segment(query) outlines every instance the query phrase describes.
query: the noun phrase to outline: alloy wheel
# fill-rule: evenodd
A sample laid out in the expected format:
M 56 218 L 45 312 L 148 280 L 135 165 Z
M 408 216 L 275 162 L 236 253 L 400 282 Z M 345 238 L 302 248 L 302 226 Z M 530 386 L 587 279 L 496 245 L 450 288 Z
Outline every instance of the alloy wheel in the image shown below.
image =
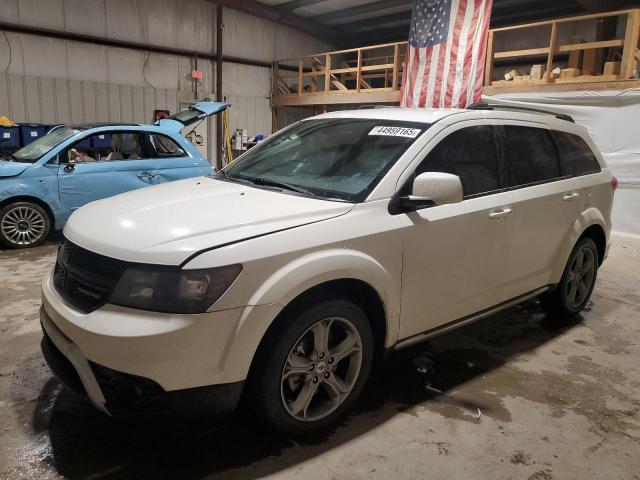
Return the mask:
M 282 371 L 281 380 L 281 398 L 287 412 L 296 419 L 302 421 L 315 421 L 326 417 L 336 410 L 348 397 L 358 379 L 363 360 L 362 347 L 362 340 L 355 326 L 345 318 L 331 317 L 320 320 L 306 330 L 295 343 L 288 356 Z
M 0 228 L 5 239 L 16 245 L 26 246 L 31 245 L 39 241 L 44 234 L 46 227 L 46 222 L 44 217 L 40 211 L 28 206 L 18 206 L 6 212 L 0 223 Z
M 568 304 L 571 308 L 579 308 L 589 295 L 596 272 L 596 260 L 593 250 L 585 245 L 576 252 L 569 270 L 565 290 L 566 299 Z

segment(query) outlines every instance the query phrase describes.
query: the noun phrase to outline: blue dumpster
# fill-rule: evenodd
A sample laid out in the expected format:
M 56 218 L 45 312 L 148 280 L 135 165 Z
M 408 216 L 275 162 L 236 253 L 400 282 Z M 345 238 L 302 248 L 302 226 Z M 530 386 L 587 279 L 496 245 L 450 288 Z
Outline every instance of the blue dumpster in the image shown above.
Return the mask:
M 17 149 L 21 146 L 20 141 L 20 130 L 18 126 L 14 126 L 10 127 L 0 126 L 0 149 Z
M 22 146 L 26 146 L 46 134 L 46 129 L 44 125 L 36 124 L 19 124 L 22 143 Z
M 104 134 L 100 134 L 93 136 L 91 141 L 93 148 L 111 148 L 111 134 L 105 133 Z

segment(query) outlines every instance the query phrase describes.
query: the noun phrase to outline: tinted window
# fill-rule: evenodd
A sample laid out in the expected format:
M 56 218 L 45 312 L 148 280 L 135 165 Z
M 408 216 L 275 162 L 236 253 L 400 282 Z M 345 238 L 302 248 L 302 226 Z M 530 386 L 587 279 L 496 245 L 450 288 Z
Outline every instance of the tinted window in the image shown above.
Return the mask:
M 139 134 L 131 132 L 109 132 L 92 135 L 84 139 L 77 142 L 61 155 L 60 161 L 63 163 L 79 163 L 112 161 L 144 158 Z
M 185 152 L 171 139 L 165 135 L 155 134 L 151 134 L 148 136 L 151 144 L 157 154 L 158 157 L 181 157 L 186 156 Z
M 416 173 L 433 172 L 451 173 L 460 177 L 465 197 L 498 190 L 500 186 L 498 170 L 498 159 L 493 126 L 475 126 L 462 129 L 451 134 L 439 143 L 427 156 L 417 169 Z
M 577 135 L 565 132 L 554 131 L 553 134 L 557 145 L 560 158 L 560 165 L 563 176 L 570 176 L 581 175 L 600 171 L 601 169 L 597 159 L 584 139 Z
M 503 130 L 504 134 L 504 156 L 506 160 L 511 186 L 519 186 L 551 180 L 561 176 L 555 148 L 549 132 L 545 129 L 519 126 L 504 126 Z

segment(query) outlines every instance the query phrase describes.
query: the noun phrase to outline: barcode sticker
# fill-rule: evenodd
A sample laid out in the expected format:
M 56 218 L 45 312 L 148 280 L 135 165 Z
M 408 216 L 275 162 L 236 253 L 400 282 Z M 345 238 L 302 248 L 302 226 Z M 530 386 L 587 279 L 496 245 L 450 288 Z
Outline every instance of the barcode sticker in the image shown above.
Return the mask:
M 376 126 L 370 131 L 368 135 L 389 136 L 405 137 L 410 138 L 415 138 L 421 131 L 420 129 L 408 128 L 404 127 L 388 126 Z
M 8 132 L 3 132 L 3 137 L 4 139 L 8 139 L 11 138 L 11 134 Z
M 39 134 L 35 131 L 31 131 L 30 134 L 31 137 L 37 137 L 38 135 Z

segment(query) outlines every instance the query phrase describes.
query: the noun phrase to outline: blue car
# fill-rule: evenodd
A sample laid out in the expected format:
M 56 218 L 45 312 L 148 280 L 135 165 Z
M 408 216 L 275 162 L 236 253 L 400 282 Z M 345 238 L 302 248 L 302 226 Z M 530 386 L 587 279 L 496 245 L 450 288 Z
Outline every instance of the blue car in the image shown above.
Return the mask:
M 210 164 L 180 131 L 224 110 L 230 105 L 218 102 L 202 101 L 152 125 L 126 124 L 60 125 L 47 134 L 0 160 L 0 242 L 10 248 L 25 248 L 41 244 L 52 229 L 61 229 L 73 211 L 92 201 L 146 186 L 213 173 Z

